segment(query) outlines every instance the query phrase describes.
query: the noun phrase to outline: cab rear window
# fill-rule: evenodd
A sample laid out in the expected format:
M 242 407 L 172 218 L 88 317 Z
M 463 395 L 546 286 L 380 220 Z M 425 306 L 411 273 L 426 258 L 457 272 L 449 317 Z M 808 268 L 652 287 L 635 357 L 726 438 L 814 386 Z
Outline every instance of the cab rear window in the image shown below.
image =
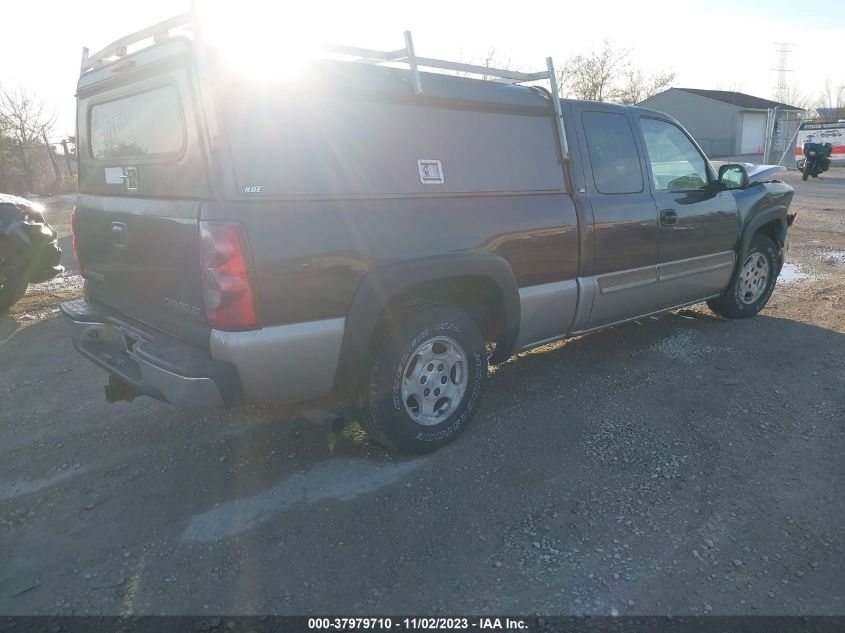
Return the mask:
M 174 86 L 167 85 L 96 104 L 91 107 L 89 119 L 91 154 L 96 159 L 108 159 L 162 157 L 180 154 L 185 143 L 185 131 L 179 98 Z

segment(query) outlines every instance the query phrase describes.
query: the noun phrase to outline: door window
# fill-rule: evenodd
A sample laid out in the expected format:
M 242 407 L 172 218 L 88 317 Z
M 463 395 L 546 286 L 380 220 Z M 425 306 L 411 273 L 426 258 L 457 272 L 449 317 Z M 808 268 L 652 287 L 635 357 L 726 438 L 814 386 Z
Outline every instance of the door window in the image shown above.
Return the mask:
M 613 194 L 636 193 L 643 190 L 642 170 L 632 129 L 626 117 L 622 114 L 605 112 L 583 112 L 582 117 L 596 190 L 604 194 Z
M 705 189 L 708 185 L 708 175 L 705 160 L 683 131 L 672 123 L 650 118 L 641 118 L 641 126 L 652 171 L 656 191 L 692 191 Z

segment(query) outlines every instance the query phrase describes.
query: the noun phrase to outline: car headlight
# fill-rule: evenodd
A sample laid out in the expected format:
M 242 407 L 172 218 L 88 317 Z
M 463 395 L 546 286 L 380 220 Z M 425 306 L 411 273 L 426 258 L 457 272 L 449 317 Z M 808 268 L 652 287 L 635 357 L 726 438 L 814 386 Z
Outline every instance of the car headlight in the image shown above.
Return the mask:
M 42 212 L 37 209 L 29 208 L 22 210 L 23 217 L 26 224 L 44 224 L 46 223 Z

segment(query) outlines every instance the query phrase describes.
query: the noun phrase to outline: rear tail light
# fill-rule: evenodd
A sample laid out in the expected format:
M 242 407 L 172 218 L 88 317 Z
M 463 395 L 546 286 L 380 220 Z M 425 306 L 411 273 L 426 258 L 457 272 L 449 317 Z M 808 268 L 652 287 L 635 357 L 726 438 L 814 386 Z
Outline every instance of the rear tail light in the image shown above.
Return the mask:
M 251 260 L 248 246 L 241 227 L 238 223 L 200 221 L 200 239 L 201 261 L 204 295 L 208 321 L 212 327 L 225 330 L 237 330 L 256 329 L 258 324 L 248 265 Z
M 77 211 L 75 207 L 71 214 L 71 225 L 72 249 L 76 260 L 80 275 L 84 276 L 84 268 L 79 256 L 78 232 L 77 219 Z

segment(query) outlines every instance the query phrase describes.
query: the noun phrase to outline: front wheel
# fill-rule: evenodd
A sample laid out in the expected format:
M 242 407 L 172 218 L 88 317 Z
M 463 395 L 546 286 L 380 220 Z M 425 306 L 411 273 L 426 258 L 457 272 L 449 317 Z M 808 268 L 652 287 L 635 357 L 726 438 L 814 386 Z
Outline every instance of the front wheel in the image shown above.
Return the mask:
M 481 395 L 487 378 L 487 357 L 484 336 L 475 321 L 465 311 L 449 306 L 429 304 L 403 307 L 385 327 L 375 348 L 361 392 L 362 424 L 372 438 L 389 448 L 416 454 L 430 452 L 450 442 L 463 432 L 477 412 Z
M 805 181 L 807 180 L 810 174 L 811 170 L 810 162 L 809 160 L 805 160 L 804 165 L 802 171 L 802 180 Z
M 15 269 L 5 269 L 0 268 L 0 313 L 4 312 L 17 302 L 25 293 L 28 283 L 27 273 L 25 268 Z
M 751 317 L 759 313 L 767 303 L 774 289 L 777 276 L 780 272 L 781 254 L 773 241 L 765 235 L 757 234 L 753 238 L 748 249 L 724 293 L 719 298 L 710 300 L 707 303 L 711 310 L 720 315 L 735 319 Z

